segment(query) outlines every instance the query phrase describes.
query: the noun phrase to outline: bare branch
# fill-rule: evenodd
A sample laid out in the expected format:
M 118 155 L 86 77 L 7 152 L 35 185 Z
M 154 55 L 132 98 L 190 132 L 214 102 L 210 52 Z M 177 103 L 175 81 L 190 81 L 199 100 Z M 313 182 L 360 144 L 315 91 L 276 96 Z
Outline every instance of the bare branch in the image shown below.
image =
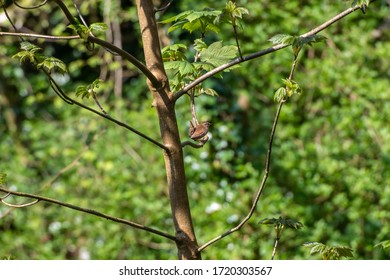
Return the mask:
M 181 143 L 182 148 L 183 147 L 188 146 L 190 146 L 194 148 L 202 148 L 206 142 L 203 142 L 195 143 L 191 141 L 188 140 Z
M 82 212 L 110 220 L 114 222 L 123 224 L 139 229 L 161 236 L 171 240 L 176 241 L 175 237 L 167 233 L 145 226 L 125 219 L 115 217 L 92 209 L 88 209 L 64 202 L 50 198 L 42 196 L 26 193 L 21 192 L 13 191 L 0 187 L 0 191 L 5 193 L 9 193 L 13 195 L 21 197 L 25 197 L 35 199 L 39 201 L 43 201 L 54 204 L 58 205 L 78 211 Z
M 247 216 L 235 227 L 218 236 L 199 247 L 198 250 L 199 252 L 203 250 L 212 244 L 218 241 L 236 231 L 240 230 L 246 223 L 250 219 L 254 212 L 262 192 L 265 186 L 269 173 L 271 158 L 272 149 L 273 141 L 280 113 L 285 100 L 283 100 L 279 103 L 272 128 L 268 145 L 268 149 L 266 159 L 265 169 L 263 178 L 259 186 L 254 200 Z
M 38 38 L 42 39 L 55 40 L 65 40 L 80 39 L 80 37 L 79 35 L 67 36 L 59 36 L 45 35 L 29 33 L 24 33 L 6 32 L 0 32 L 0 36 L 8 36 L 27 37 Z
M 66 95 L 51 76 L 50 75 L 50 74 L 44 71 L 44 72 L 47 76 L 49 80 L 50 84 L 57 95 L 62 99 L 69 104 L 74 104 L 78 106 L 104 118 L 114 123 L 131 131 L 141 137 L 145 139 L 168 152 L 169 148 L 154 139 L 126 124 L 114 118 L 107 114 L 100 112 L 73 99 Z
M 218 73 L 223 71 L 233 66 L 243 62 L 247 61 L 269 54 L 287 47 L 290 44 L 279 44 L 274 46 L 242 57 L 243 58 L 239 57 L 206 73 L 193 81 L 174 94 L 174 97 L 176 100 L 193 88 L 204 81 Z M 305 37 L 310 36 L 316 34 L 320 32 L 341 19 L 355 11 L 360 9 L 359 5 L 348 9 L 340 13 L 334 17 L 315 28 L 304 34 L 300 37 Z
M 17 2 L 18 1 L 13 0 L 14 4 L 18 7 L 22 9 L 35 9 L 40 7 L 44 5 L 49 1 L 47 0 L 45 0 L 41 3 L 37 5 L 33 6 L 27 6 L 29 7 L 23 6 Z
M 28 203 L 20 204 L 12 204 L 7 202 L 3 199 L 0 199 L 0 202 L 9 207 L 16 208 L 21 208 L 31 206 L 38 203 L 39 201 L 38 199 L 34 201 Z

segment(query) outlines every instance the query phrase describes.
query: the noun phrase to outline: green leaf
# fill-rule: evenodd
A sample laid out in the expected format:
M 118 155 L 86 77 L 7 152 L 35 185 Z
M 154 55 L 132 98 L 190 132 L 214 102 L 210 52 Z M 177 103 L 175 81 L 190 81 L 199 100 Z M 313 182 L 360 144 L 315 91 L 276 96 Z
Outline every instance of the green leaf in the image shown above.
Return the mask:
M 295 94 L 299 95 L 303 92 L 302 91 L 298 83 L 293 80 L 287 79 L 282 79 L 282 80 L 286 87 L 286 93 L 289 98 Z
M 185 54 L 183 53 L 187 50 L 187 46 L 183 44 L 172 44 L 174 45 L 167 46 L 162 49 L 162 56 L 164 61 L 173 61 L 182 60 L 180 61 L 186 60 Z
M 46 57 L 39 53 L 39 52 L 43 50 L 39 47 L 29 42 L 25 41 L 24 41 L 20 43 L 20 44 L 22 51 L 19 52 L 12 56 L 12 58 L 17 58 L 19 59 L 21 64 L 22 63 L 28 61 L 34 65 L 42 60 Z
M 218 41 L 218 42 L 213 43 L 206 49 L 200 52 L 200 58 L 202 62 L 204 62 L 209 63 L 215 67 L 217 67 L 222 65 L 232 60 L 232 59 L 236 57 L 237 53 L 237 47 L 235 46 L 223 46 L 222 41 Z
M 76 95 L 77 97 L 81 96 L 82 100 L 84 98 L 89 98 L 90 96 L 90 94 L 87 89 L 87 86 L 78 86 L 76 89 Z
M 40 51 L 41 51 L 43 50 L 39 47 L 27 41 L 22 41 L 20 44 L 22 50 L 28 51 L 34 53 Z
M 304 246 L 310 248 L 310 254 L 320 253 L 321 254 L 323 259 L 326 260 L 338 260 L 341 258 L 349 258 L 355 256 L 353 255 L 353 251 L 350 247 L 342 246 L 328 246 L 322 243 L 316 242 L 307 242 L 303 244 Z
M 192 10 L 183 12 L 176 16 L 169 18 L 165 20 L 161 21 L 161 23 L 167 23 L 176 22 L 168 29 L 168 33 L 180 28 L 188 31 L 191 33 L 195 31 L 200 30 L 203 34 L 207 31 L 212 31 L 218 33 L 219 29 L 213 22 L 223 11 L 206 9 L 202 11 L 196 11 Z
M 295 39 L 295 36 L 290 35 L 286 34 L 277 34 L 269 39 L 268 41 L 272 42 L 274 45 L 279 44 L 285 44 L 289 45 L 293 43 Z
M 0 184 L 5 184 L 5 179 L 6 181 L 7 174 L 3 172 L 0 172 Z
M 285 97 L 287 95 L 286 88 L 284 87 L 280 87 L 274 94 L 274 101 L 278 103 L 282 101 Z
M 202 39 L 196 39 L 194 42 L 194 48 L 195 50 L 200 52 L 204 50 L 205 48 L 206 50 L 208 46 L 207 45 Z
M 285 219 L 281 217 L 277 218 L 267 218 L 260 221 L 259 222 L 260 224 L 273 225 L 276 227 L 282 227 L 296 229 L 301 229 L 303 226 L 303 224 L 298 221 L 294 219 L 290 219 L 290 218 Z
M 368 6 L 370 4 L 370 0 L 355 0 L 353 1 L 351 6 L 353 7 L 357 5 L 360 7 L 364 6 Z
M 97 34 L 105 32 L 108 28 L 107 24 L 100 22 L 96 23 L 92 23 L 89 28 L 89 29 L 93 34 Z
M 166 19 L 162 21 L 159 22 L 161 23 L 169 23 L 181 20 L 184 20 L 187 16 L 193 12 L 193 10 L 188 10 L 190 11 L 185 11 L 177 15 L 170 18 Z
M 42 68 L 49 73 L 53 72 L 51 71 L 53 70 L 57 70 L 59 73 L 64 74 L 67 72 L 67 68 L 64 62 L 54 57 L 45 57 L 43 61 L 37 64 L 37 69 L 41 69 Z
M 165 69 L 170 70 L 176 70 L 181 74 L 179 75 L 185 76 L 191 74 L 193 74 L 195 70 L 194 66 L 189 62 L 187 61 L 167 61 L 169 62 L 165 62 L 164 65 Z
M 210 88 L 205 88 L 207 89 L 202 89 L 201 93 L 205 93 L 206 95 L 213 96 L 218 96 L 218 94 L 215 90 Z
M 384 241 L 383 241 L 375 245 L 375 247 L 381 247 L 385 250 L 389 250 L 390 248 L 390 240 L 386 240 Z
M 97 93 L 96 89 L 99 88 L 101 83 L 103 83 L 104 82 L 100 79 L 95 79 L 90 85 L 86 86 L 78 86 L 76 89 L 76 95 L 77 97 L 81 96 L 82 100 L 84 98 L 88 98 L 92 95 Z
M 76 24 L 72 24 L 68 25 L 68 29 L 69 28 L 75 31 L 79 36 L 85 40 L 87 39 L 89 35 L 90 29 L 83 25 L 84 24 L 78 23 L 74 23 Z

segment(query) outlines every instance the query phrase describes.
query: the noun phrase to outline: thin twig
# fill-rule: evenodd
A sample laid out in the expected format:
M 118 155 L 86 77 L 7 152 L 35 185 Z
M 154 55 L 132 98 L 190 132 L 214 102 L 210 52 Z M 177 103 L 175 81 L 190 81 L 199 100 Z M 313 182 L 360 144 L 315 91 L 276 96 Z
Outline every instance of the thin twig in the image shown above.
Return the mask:
M 7 19 L 11 25 L 15 32 L 19 32 L 18 31 L 14 23 L 9 15 L 5 6 L 5 3 L 4 5 L 2 1 L 1 4 L 3 5 L 1 5 L 5 15 Z M 22 40 L 23 42 L 23 38 L 22 37 L 18 37 Z
M 195 143 L 191 141 L 188 140 L 181 143 L 182 148 L 183 147 L 188 146 L 190 146 L 194 148 L 202 148 L 206 142 L 203 142 Z
M 279 44 L 272 47 L 244 56 L 241 58 L 239 57 L 210 71 L 199 77 L 190 83 L 185 86 L 180 90 L 174 94 L 174 99 L 178 100 L 177 99 L 184 95 L 188 91 L 212 76 L 242 62 L 251 60 L 274 52 L 286 48 L 290 44 Z M 314 35 L 325 29 L 339 20 L 353 12 L 360 9 L 359 5 L 348 9 L 340 13 L 317 27 L 300 36 L 305 37 L 309 36 Z
M 26 197 L 58 205 L 78 211 L 93 215 L 99 217 L 104 218 L 111 221 L 123 224 L 139 229 L 156 234 L 174 241 L 176 241 L 176 237 L 167 233 L 145 226 L 125 219 L 119 218 L 97 211 L 93 209 L 88 209 L 64 202 L 47 197 L 26 193 L 9 190 L 2 187 L 0 187 L 0 191 L 5 193 L 9 193 L 13 195 L 22 197 Z
M 278 237 L 276 237 L 275 240 L 274 246 L 271 258 L 271 260 L 274 260 L 276 253 L 277 248 L 279 243 L 280 238 Z
M 80 39 L 80 37 L 79 35 L 67 36 L 59 36 L 45 35 L 29 33 L 24 33 L 6 32 L 0 32 L 0 36 L 9 36 L 28 37 L 37 38 L 53 40 L 65 40 Z
M 38 203 L 40 201 L 37 199 L 34 201 L 28 203 L 20 204 L 12 204 L 5 201 L 3 200 L 5 199 L 0 199 L 0 202 L 9 207 L 14 208 L 22 208 L 26 207 L 31 206 Z
M 102 117 L 116 124 L 129 130 L 152 143 L 168 152 L 170 149 L 163 144 L 150 137 L 128 125 L 114 118 L 107 114 L 105 114 L 87 106 L 79 102 L 65 94 L 55 81 L 50 75 L 50 74 L 44 71 L 48 77 L 50 84 L 57 95 L 62 99 L 69 104 L 74 104 L 93 113 Z
M 108 114 L 104 109 L 98 100 L 98 99 L 95 93 L 93 91 L 92 94 L 91 93 L 93 99 L 103 114 L 108 115 Z
M 160 12 L 162 12 L 169 8 L 170 5 L 172 4 L 173 0 L 170 0 L 168 3 L 159 8 L 155 8 L 154 11 L 155 13 Z
M 271 157 L 273 142 L 274 137 L 281 110 L 285 100 L 282 100 L 279 104 L 275 115 L 274 122 L 272 128 L 268 145 L 268 149 L 266 159 L 265 169 L 263 178 L 259 186 L 254 200 L 247 216 L 235 227 L 218 236 L 199 247 L 198 250 L 199 252 L 203 250 L 212 244 L 218 241 L 236 231 L 240 230 L 246 223 L 250 219 L 254 212 L 262 192 L 265 186 L 268 176 L 270 168 Z
M 237 49 L 238 47 L 239 57 L 241 61 L 243 58 L 242 52 L 239 44 L 238 36 L 237 27 L 235 23 L 233 23 L 232 26 L 233 26 L 233 30 L 236 43 Z
M 22 9 L 27 9 L 25 10 L 32 9 L 36 9 L 44 5 L 49 1 L 47 0 L 45 0 L 41 3 L 34 6 L 27 6 L 29 7 L 23 6 L 17 2 L 18 1 L 13 0 L 13 3 L 18 7 Z
M 73 5 L 75 8 L 80 19 L 84 26 L 88 28 L 88 26 L 86 22 L 83 17 L 79 8 L 75 2 L 76 1 L 72 0 Z

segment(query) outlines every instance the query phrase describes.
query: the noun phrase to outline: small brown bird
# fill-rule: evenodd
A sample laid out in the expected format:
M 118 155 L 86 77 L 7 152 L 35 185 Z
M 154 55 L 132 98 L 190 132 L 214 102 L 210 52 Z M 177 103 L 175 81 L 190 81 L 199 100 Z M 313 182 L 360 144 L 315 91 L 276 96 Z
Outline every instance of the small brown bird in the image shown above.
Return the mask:
M 189 137 L 194 140 L 196 141 L 200 141 L 207 135 L 209 127 L 211 126 L 211 123 L 207 121 L 205 121 L 195 126 L 192 122 L 190 122 Z

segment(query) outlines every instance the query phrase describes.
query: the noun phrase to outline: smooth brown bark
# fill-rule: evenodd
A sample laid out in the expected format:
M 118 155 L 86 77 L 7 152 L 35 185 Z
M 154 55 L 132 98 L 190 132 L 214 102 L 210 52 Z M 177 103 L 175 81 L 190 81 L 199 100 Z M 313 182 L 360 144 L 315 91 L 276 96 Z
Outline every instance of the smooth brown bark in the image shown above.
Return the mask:
M 169 87 L 168 79 L 163 64 L 155 15 L 153 4 L 151 0 L 136 0 L 146 65 L 156 78 L 159 83 L 147 81 L 149 88 L 153 95 L 153 104 L 156 108 L 158 113 L 161 136 L 164 145 L 168 147 L 168 151 L 163 151 L 167 176 L 172 214 L 175 228 L 175 233 L 179 259 L 201 259 L 196 240 L 190 210 L 186 184 L 186 179 L 184 165 L 183 154 L 175 112 L 175 101 Z

